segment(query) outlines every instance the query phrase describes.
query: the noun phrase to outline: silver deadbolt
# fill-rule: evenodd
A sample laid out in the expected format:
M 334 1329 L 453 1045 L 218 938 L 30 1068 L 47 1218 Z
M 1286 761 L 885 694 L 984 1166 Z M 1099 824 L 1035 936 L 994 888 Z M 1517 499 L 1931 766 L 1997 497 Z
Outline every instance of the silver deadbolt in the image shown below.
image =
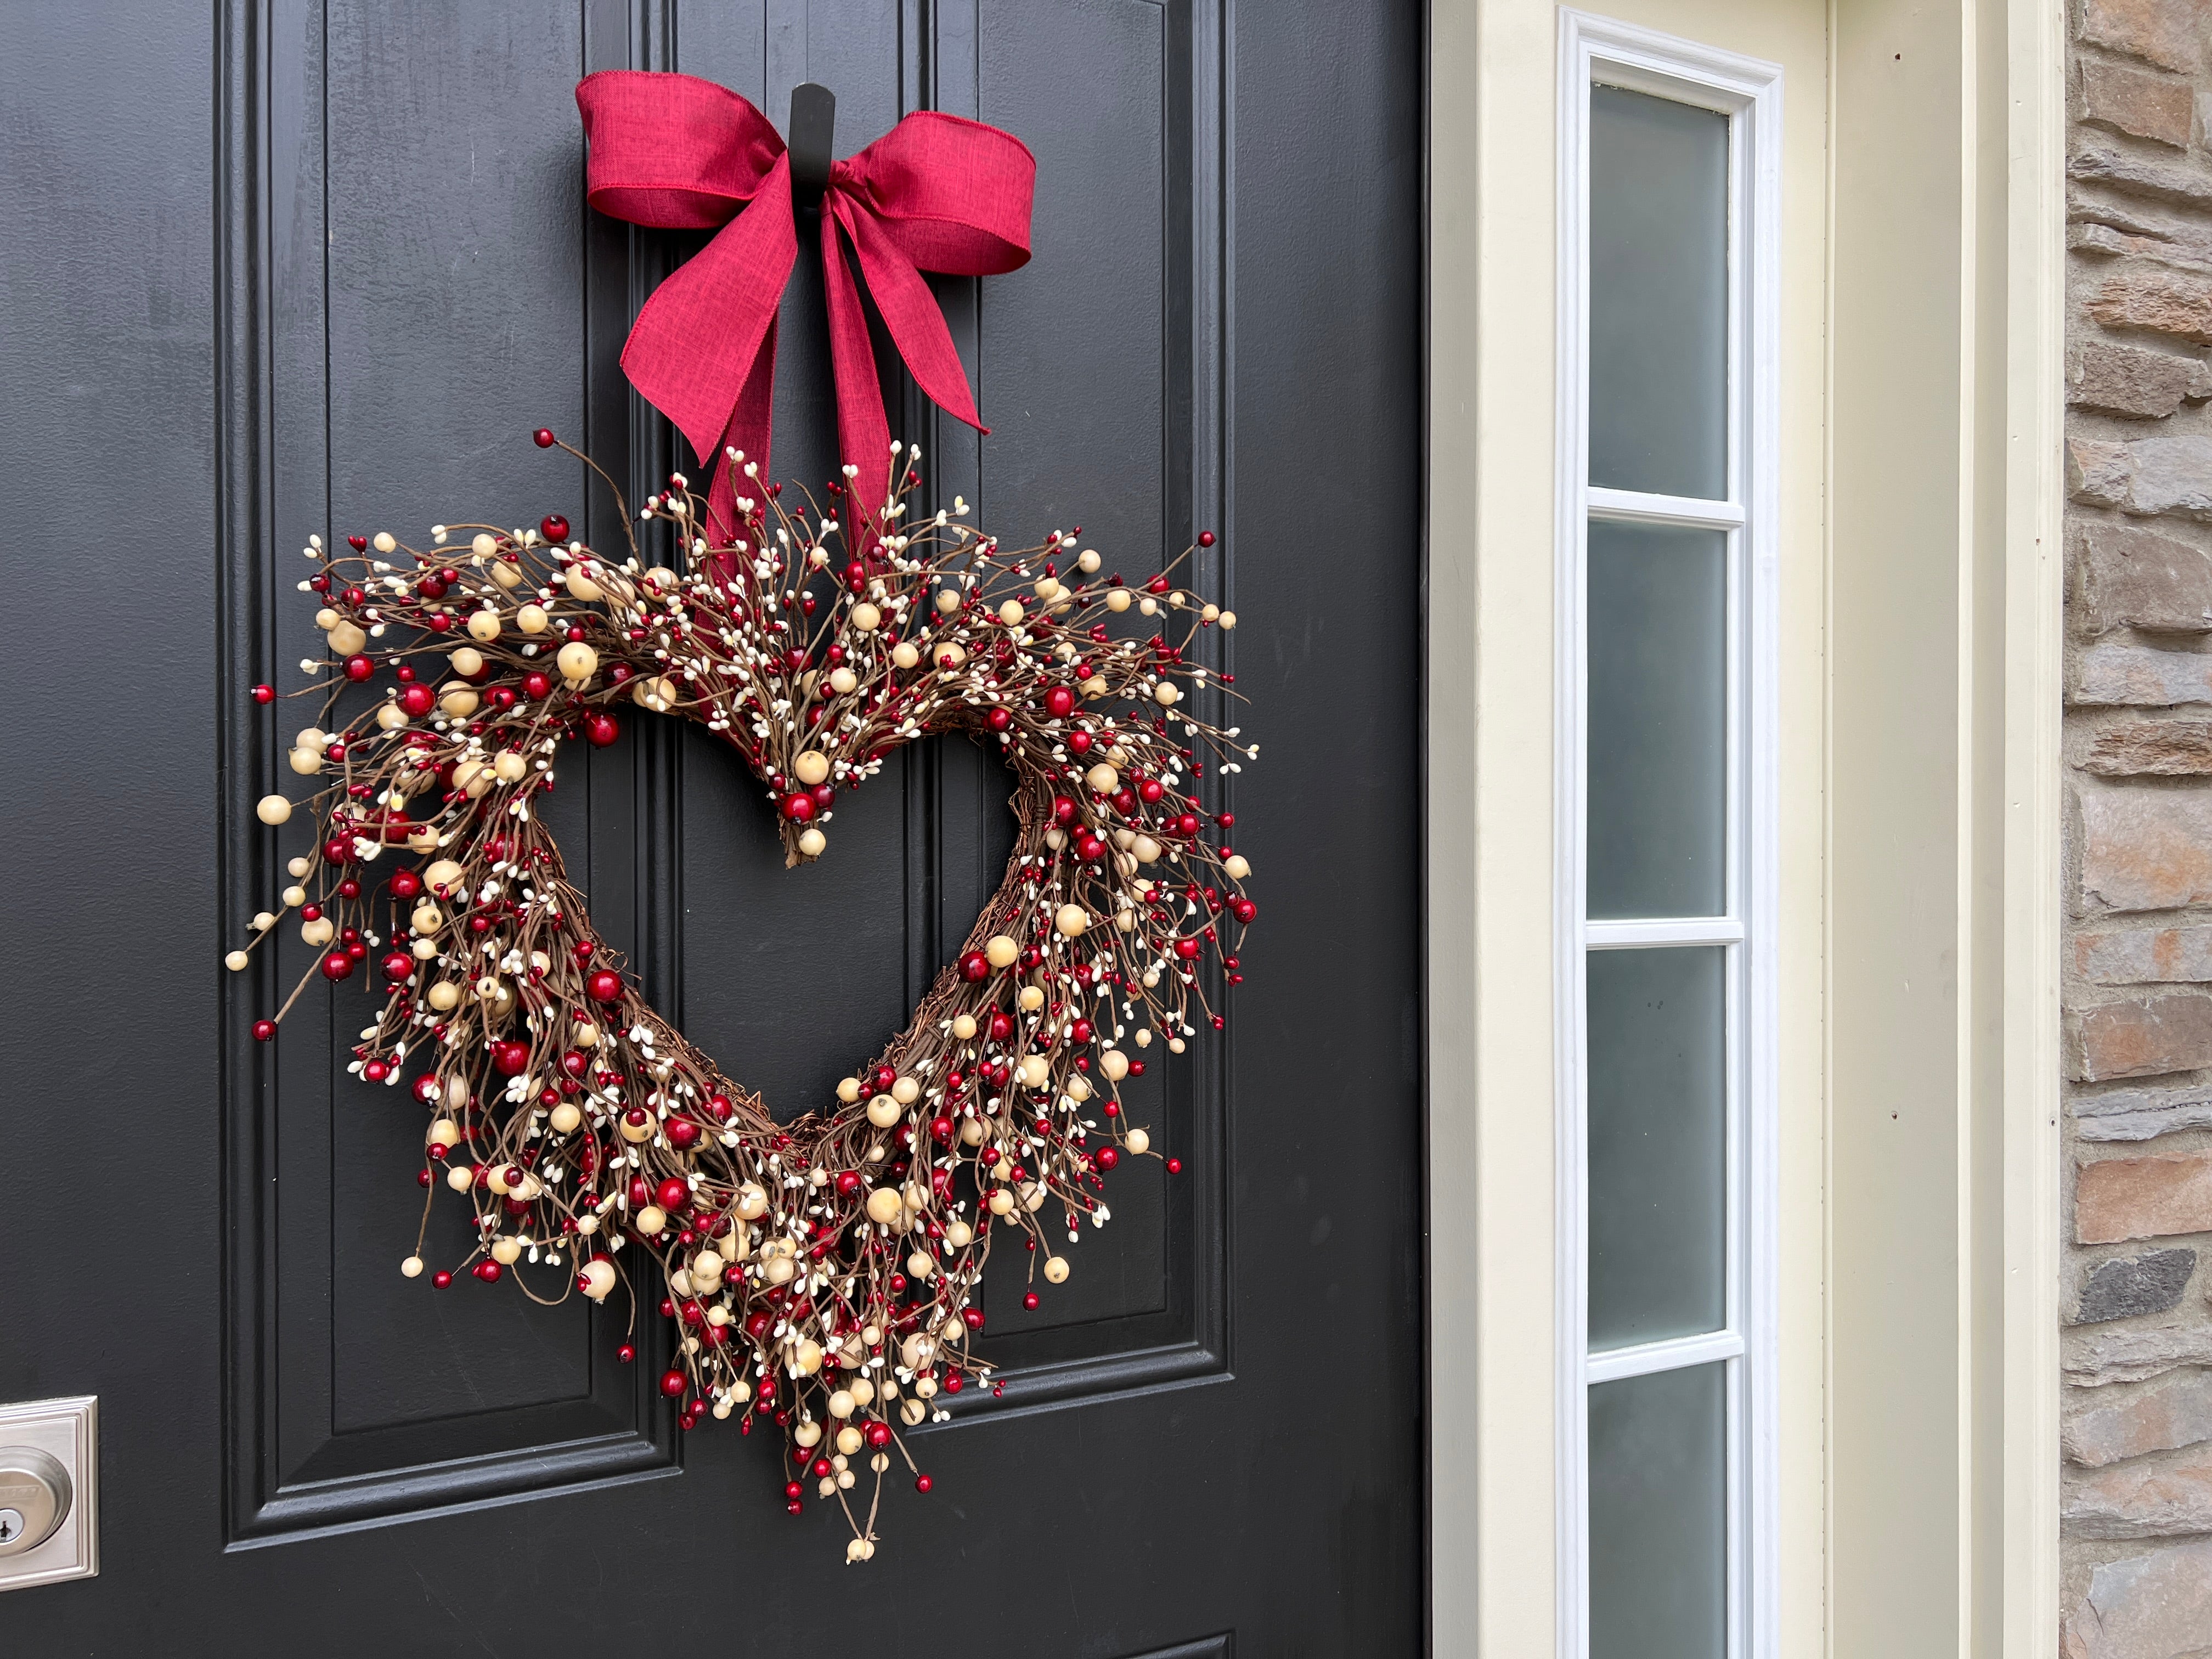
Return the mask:
M 45 1542 L 61 1525 L 70 1511 L 74 1495 L 68 1471 L 59 1461 L 43 1450 L 26 1446 L 0 1446 L 0 1559 L 25 1553 Z

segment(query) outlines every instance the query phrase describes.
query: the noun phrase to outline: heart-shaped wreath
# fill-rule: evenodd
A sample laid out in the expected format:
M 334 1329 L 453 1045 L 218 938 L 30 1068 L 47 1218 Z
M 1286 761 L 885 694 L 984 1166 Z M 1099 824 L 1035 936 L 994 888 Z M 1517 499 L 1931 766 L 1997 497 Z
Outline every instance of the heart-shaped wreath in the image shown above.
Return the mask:
M 1186 658 L 1197 630 L 1236 621 L 1158 574 L 1133 590 L 1068 532 L 1015 551 L 963 522 L 965 504 L 906 523 L 920 451 L 892 446 L 885 503 L 858 527 L 839 522 L 855 472 L 795 514 L 741 453 L 733 536 L 702 534 L 705 501 L 679 474 L 637 516 L 674 527 L 691 569 L 645 567 L 623 507 L 627 556 L 605 558 L 550 516 L 535 531 L 441 526 L 428 551 L 356 536 L 349 557 L 309 540 L 329 656 L 304 661 L 322 713 L 294 742 L 291 769 L 329 782 L 309 802 L 318 848 L 294 860 L 280 908 L 253 918 L 256 944 L 292 910 L 317 957 L 284 1008 L 316 979 L 380 981 L 385 1006 L 352 1052 L 354 1073 L 410 1092 L 428 1114 L 422 1186 L 442 1180 L 475 1208 L 476 1250 L 456 1268 L 547 1301 L 630 1287 L 676 1322 L 677 1356 L 659 1383 L 689 1429 L 704 1415 L 766 1417 L 787 1431 L 787 1508 L 800 1513 L 808 1474 L 852 1524 L 848 1559 L 869 1558 L 889 1449 L 952 1394 L 990 1374 L 971 1349 L 994 1222 L 1024 1235 L 1032 1285 L 1071 1272 L 1050 1233 L 1107 1222 L 1103 1179 L 1125 1156 L 1158 1155 L 1116 1097 L 1155 1040 L 1178 1054 L 1203 1023 L 1220 1028 L 1200 974 L 1211 951 L 1235 984 L 1238 959 L 1221 930 L 1252 921 L 1246 860 L 1218 844 L 1192 790 L 1209 763 L 1231 773 L 1257 749 L 1194 717 L 1188 692 L 1217 676 Z M 727 741 L 769 788 L 791 866 L 823 855 L 838 789 L 859 787 L 903 743 L 957 731 L 1000 751 L 1013 772 L 1017 839 L 1003 881 L 903 1031 L 839 1085 L 836 1108 L 782 1126 L 647 1003 L 593 925 L 537 808 L 564 737 L 614 743 L 622 705 L 698 720 Z M 341 693 L 392 678 L 361 717 L 334 725 Z M 876 1479 L 865 1516 L 849 1500 L 864 1451 Z M 299 806 L 275 793 L 257 805 L 264 824 L 287 823 Z M 421 1237 L 401 1272 L 423 1273 Z

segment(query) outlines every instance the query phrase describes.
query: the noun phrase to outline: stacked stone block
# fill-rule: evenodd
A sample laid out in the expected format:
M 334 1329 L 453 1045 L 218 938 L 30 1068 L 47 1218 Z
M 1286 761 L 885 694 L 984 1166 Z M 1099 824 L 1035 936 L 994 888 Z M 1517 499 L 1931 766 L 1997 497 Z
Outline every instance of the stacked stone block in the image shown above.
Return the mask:
M 2073 0 L 2069 162 L 2067 937 L 2064 945 L 2069 1160 L 2062 1483 L 2063 1589 L 2060 1649 L 2068 1659 L 2176 1659 L 2212 1653 L 2212 0 Z

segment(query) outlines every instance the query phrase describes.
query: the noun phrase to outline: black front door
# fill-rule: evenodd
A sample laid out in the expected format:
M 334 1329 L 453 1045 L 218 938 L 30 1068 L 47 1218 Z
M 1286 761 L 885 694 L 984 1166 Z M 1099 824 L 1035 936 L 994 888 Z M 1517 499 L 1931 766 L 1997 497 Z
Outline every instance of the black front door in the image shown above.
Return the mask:
M 471 1 L 235 0 L 202 11 L 118 4 L 9 8 L 0 46 L 0 541 L 9 573 L 5 1157 L 0 1157 L 0 1401 L 100 1395 L 100 1575 L 0 1596 L 0 1654 L 538 1654 L 637 1643 L 657 1651 L 1257 1656 L 1416 1652 L 1424 1606 L 1418 697 L 1421 602 L 1419 8 L 1212 0 Z M 875 1559 L 848 1569 L 834 1514 L 788 1515 L 774 1440 L 711 1420 L 683 1433 L 656 1390 L 660 1323 L 645 1309 L 638 1364 L 618 1364 L 623 1313 L 400 1276 L 421 1216 L 419 1118 L 343 1070 L 370 1002 L 354 984 L 313 989 L 265 1047 L 248 1029 L 308 959 L 297 940 L 236 975 L 218 965 L 295 852 L 253 818 L 295 724 L 246 698 L 255 681 L 290 684 L 315 640 L 297 551 L 309 536 L 562 513 L 597 541 L 617 533 L 577 468 L 530 445 L 540 424 L 579 439 L 638 495 L 688 456 L 625 385 L 616 359 L 640 301 L 698 241 L 600 219 L 584 205 L 576 78 L 625 64 L 711 76 L 783 120 L 796 82 L 834 89 L 841 155 L 930 106 L 1009 128 L 1038 158 L 1032 264 L 1010 276 L 935 284 L 993 434 L 979 440 L 886 374 L 893 429 L 924 446 L 928 493 L 1026 538 L 1071 524 L 1133 573 L 1217 529 L 1195 579 L 1243 618 L 1224 653 L 1262 753 L 1224 795 L 1261 908 L 1223 1031 L 1149 1073 L 1139 1099 L 1182 1172 L 1133 1163 L 1065 1291 L 1027 1310 L 1020 1265 L 987 1283 L 989 1346 L 1006 1386 L 913 1435 L 934 1490 L 891 1489 Z M 696 727 L 638 719 L 560 794 L 561 840 L 594 914 L 693 1039 L 791 1116 L 899 1027 L 994 884 L 1012 836 L 1003 775 L 971 745 L 919 744 L 843 807 L 831 856 L 787 872 L 758 784 Z M 818 263 L 805 236 L 781 329 L 776 471 L 818 483 L 837 465 Z M 434 1206 L 426 1254 L 464 1256 L 458 1206 Z

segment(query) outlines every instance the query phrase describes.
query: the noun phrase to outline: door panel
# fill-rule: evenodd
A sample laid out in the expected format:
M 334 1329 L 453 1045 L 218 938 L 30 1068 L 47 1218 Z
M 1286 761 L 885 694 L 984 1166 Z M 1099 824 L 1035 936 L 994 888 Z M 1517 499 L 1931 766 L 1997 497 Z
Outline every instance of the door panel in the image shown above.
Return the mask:
M 107 1537 L 100 1579 L 0 1597 L 0 1648 L 128 1653 L 155 1606 L 181 1653 L 514 1652 L 638 1627 L 775 1652 L 818 1632 L 822 1608 L 884 1629 L 937 1607 L 967 1653 L 1114 1656 L 1412 1651 L 1419 1629 L 1416 724 L 1419 441 L 1417 13 L 1311 6 L 1242 33 L 1223 0 L 805 0 L 385 5 L 365 0 L 235 0 L 207 37 L 130 40 L 140 96 L 198 113 L 165 133 L 164 167 L 89 123 L 100 7 L 59 19 L 0 90 L 48 125 L 56 150 L 115 157 L 68 198 L 0 180 L 23 234 L 108 247 L 89 216 L 167 234 L 180 176 L 216 233 L 210 258 L 75 264 L 72 289 L 9 285 L 0 351 L 33 402 L 9 441 L 6 544 L 21 547 L 51 495 L 126 411 L 150 410 L 174 434 L 151 478 L 213 592 L 118 622 L 114 649 L 163 663 L 188 693 L 126 724 L 70 714 L 27 752 L 26 807 L 5 831 L 22 868 L 43 866 L 64 822 L 93 861 L 161 880 L 9 895 L 9 925 L 53 942 L 41 971 L 10 983 L 21 1032 L 82 1026 L 69 993 L 119 933 L 176 965 L 135 995 L 122 1041 L 66 1051 L 23 1040 L 24 1100 L 103 1100 L 117 1156 L 159 1155 L 161 1176 L 131 1185 L 131 1231 L 173 1264 L 122 1342 L 58 1271 L 0 1296 L 0 1390 L 101 1393 Z M 935 283 L 993 436 L 938 416 L 879 352 L 896 429 L 923 443 L 927 489 L 1009 534 L 1072 526 L 1133 576 L 1206 526 L 1225 532 L 1192 577 L 1245 618 L 1209 645 L 1253 703 L 1240 720 L 1267 754 L 1225 793 L 1264 912 L 1224 1034 L 1152 1071 L 1136 1107 L 1188 1172 L 1125 1165 L 1063 1291 L 1024 1313 L 1019 1261 L 986 1280 L 991 1352 L 1008 1380 L 913 1437 L 935 1492 L 888 1492 L 877 1561 L 850 1573 L 824 1516 L 786 1517 L 775 1448 L 714 1424 L 681 1437 L 651 1390 L 657 1320 L 635 1367 L 614 1363 L 623 1310 L 538 1307 L 465 1280 L 441 1293 L 393 1271 L 419 1223 L 417 1113 L 343 1072 L 366 999 L 316 984 L 265 1048 L 245 1036 L 306 963 L 225 976 L 212 963 L 294 852 L 251 817 L 304 713 L 270 718 L 240 696 L 257 678 L 289 689 L 313 634 L 293 574 L 302 540 L 480 513 L 519 525 L 561 511 L 601 543 L 620 533 L 574 466 L 524 441 L 535 424 L 575 434 L 639 495 L 689 457 L 629 392 L 616 362 L 637 303 L 699 240 L 630 230 L 585 210 L 574 78 L 623 64 L 710 75 L 782 118 L 799 80 L 836 90 L 841 155 L 927 106 L 1006 125 L 1040 158 L 1033 262 L 1007 277 Z M 786 1117 L 810 1109 L 900 1024 L 996 882 L 1012 836 L 1004 774 L 966 744 L 920 744 L 842 807 L 828 859 L 784 871 L 757 784 L 693 729 L 637 720 L 613 748 L 570 758 L 553 810 L 595 916 L 690 1034 Z M 775 471 L 819 483 L 838 460 L 811 226 L 782 313 Z M 67 1193 L 3 1167 L 0 1217 L 58 1237 Z M 5 668 L 20 697 L 46 698 L 56 659 L 33 645 Z M 713 1587 L 766 1566 L 786 1594 L 725 1604 Z M 70 636 L 73 594 L 28 602 L 42 634 Z M 434 1203 L 428 1255 L 459 1255 L 457 1206 Z M 93 742 L 132 781 L 123 793 L 71 758 Z M 125 544 L 118 569 L 143 583 L 173 550 Z M 169 313 L 174 342 L 149 363 L 143 316 Z
M 414 9 L 294 3 L 274 7 L 257 62 L 233 66 L 268 86 L 267 498 L 252 534 L 234 538 L 235 581 L 250 605 L 223 682 L 293 687 L 316 635 L 292 574 L 304 538 L 392 528 L 420 543 L 440 513 L 520 524 L 562 510 L 595 533 L 618 534 L 570 460 L 549 463 L 517 435 L 534 424 L 626 437 L 629 411 L 618 389 L 585 373 L 616 354 L 628 315 L 623 240 L 594 235 L 575 188 L 575 109 L 562 95 L 600 51 L 628 50 L 621 7 Z M 228 1325 L 240 1364 L 233 1396 L 231 1535 L 240 1541 L 673 1466 L 673 1437 L 652 1404 L 645 1370 L 614 1363 L 623 1315 L 510 1297 L 429 1297 L 392 1269 L 423 1219 L 423 1194 L 393 1176 L 418 1162 L 419 1114 L 397 1091 L 365 1086 L 345 1073 L 368 1004 L 341 988 L 311 986 L 269 1049 L 239 1038 L 253 1013 L 283 1001 L 302 963 L 264 951 L 231 986 L 229 1117 L 238 1235 Z M 570 856 L 597 874 L 595 913 L 625 945 L 634 942 L 641 795 L 636 753 L 592 755 L 552 805 Z M 284 784 L 281 744 L 315 714 L 307 698 L 248 736 L 240 757 L 227 917 L 268 906 L 297 842 L 259 829 L 249 801 Z M 465 1256 L 461 1206 L 432 1202 L 427 1219 L 433 1260 Z

